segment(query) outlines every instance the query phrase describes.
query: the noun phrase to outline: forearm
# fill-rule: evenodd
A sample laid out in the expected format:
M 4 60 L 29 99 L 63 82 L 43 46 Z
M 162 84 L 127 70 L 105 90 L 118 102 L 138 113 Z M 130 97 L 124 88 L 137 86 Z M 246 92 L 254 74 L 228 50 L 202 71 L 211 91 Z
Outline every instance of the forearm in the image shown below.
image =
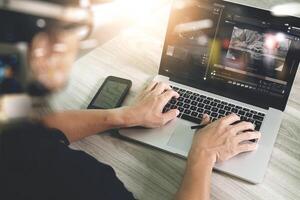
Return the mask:
M 69 111 L 56 113 L 46 116 L 42 119 L 45 125 L 52 128 L 56 128 L 62 131 L 66 136 L 70 142 L 76 141 L 88 136 L 101 132 L 112 129 L 125 127 L 129 127 L 138 125 L 138 121 L 134 115 L 128 107 L 123 108 L 107 110 L 91 110 L 73 111 Z
M 204 153 L 201 153 L 197 159 L 197 162 L 195 162 L 191 159 L 188 160 L 184 177 L 180 188 L 177 193 L 176 198 L 176 200 L 187 200 L 185 199 L 194 200 L 206 200 L 210 199 L 210 188 L 211 176 L 213 167 L 213 163 L 214 163 L 212 159 Z

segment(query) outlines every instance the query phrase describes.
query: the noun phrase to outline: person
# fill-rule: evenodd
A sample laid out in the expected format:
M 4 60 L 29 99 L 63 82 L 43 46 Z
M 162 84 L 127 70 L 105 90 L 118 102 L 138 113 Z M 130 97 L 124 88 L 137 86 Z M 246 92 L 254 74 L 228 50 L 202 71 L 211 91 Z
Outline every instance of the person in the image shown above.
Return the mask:
M 144 89 L 138 97 L 135 104 L 125 107 L 107 110 L 89 110 L 54 112 L 38 118 L 26 116 L 9 120 L 1 123 L 0 134 L 0 199 L 118 199 L 135 199 L 134 195 L 126 189 L 123 183 L 119 180 L 111 167 L 98 161 L 84 152 L 69 148 L 69 144 L 89 136 L 112 129 L 139 126 L 154 128 L 163 126 L 177 117 L 180 111 L 173 109 L 166 113 L 162 112 L 165 105 L 173 98 L 178 98 L 179 94 L 172 90 L 168 84 L 160 82 L 153 82 Z M 210 195 L 210 182 L 213 167 L 215 163 L 225 161 L 240 153 L 252 151 L 258 147 L 257 143 L 246 142 L 253 139 L 259 139 L 261 134 L 255 131 L 252 123 L 244 122 L 233 125 L 233 123 L 241 119 L 236 115 L 232 114 L 211 123 L 208 115 L 204 115 L 202 122 L 206 127 L 196 132 L 187 161 L 185 173 L 180 188 L 174 198 L 178 200 L 209 199 Z M 30 40 L 28 58 L 32 75 L 35 83 L 45 91 L 52 92 L 58 91 L 66 85 L 79 45 L 78 37 L 72 31 L 56 28 L 36 32 Z M 10 96 L 4 93 L 1 100 L 8 96 L 12 98 L 19 95 Z

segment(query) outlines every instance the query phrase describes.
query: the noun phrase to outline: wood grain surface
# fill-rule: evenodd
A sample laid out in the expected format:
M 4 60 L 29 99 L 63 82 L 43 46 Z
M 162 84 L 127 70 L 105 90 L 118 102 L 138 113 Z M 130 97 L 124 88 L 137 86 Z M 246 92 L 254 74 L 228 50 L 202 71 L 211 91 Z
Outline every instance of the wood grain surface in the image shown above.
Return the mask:
M 145 85 L 152 78 L 157 74 L 161 56 L 163 42 L 167 24 L 170 7 L 170 1 L 161 1 L 161 6 L 150 15 L 125 28 L 121 29 L 114 37 L 97 48 L 79 59 L 74 65 L 70 82 L 65 91 L 52 96 L 50 103 L 51 107 L 55 110 L 85 109 L 88 104 L 106 77 L 112 75 L 127 78 L 133 80 L 133 87 L 126 104 L 132 101 L 134 97 Z M 118 176 L 125 184 L 128 189 L 133 192 L 136 198 L 144 200 L 165 200 L 172 199 L 180 184 L 185 168 L 185 160 L 164 152 L 139 144 L 118 138 L 115 133 L 101 133 L 72 144 L 72 148 L 83 150 L 97 159 L 112 166 L 116 171 Z M 279 200 L 300 199 L 300 73 L 298 72 L 284 116 L 278 136 L 264 181 L 258 185 L 253 185 L 219 172 L 214 172 L 212 176 L 212 186 L 211 195 L 212 199 L 225 200 L 245 200 L 256 199 Z M 238 0 L 238 2 L 268 9 L 273 5 L 288 1 L 282 0 Z

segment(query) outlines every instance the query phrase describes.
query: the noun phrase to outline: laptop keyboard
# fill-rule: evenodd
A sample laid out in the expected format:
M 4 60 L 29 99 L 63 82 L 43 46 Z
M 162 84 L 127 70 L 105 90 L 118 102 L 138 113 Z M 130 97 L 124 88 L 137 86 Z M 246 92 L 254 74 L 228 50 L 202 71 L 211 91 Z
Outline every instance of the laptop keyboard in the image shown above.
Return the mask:
M 170 87 L 181 95 L 178 99 L 174 98 L 170 100 L 163 110 L 163 112 L 167 112 L 171 109 L 177 109 L 180 111 L 179 118 L 190 121 L 196 123 L 200 123 L 204 114 L 208 114 L 213 122 L 214 121 L 232 113 L 236 114 L 240 117 L 242 121 L 249 121 L 255 125 L 255 130 L 259 131 L 263 121 L 265 114 L 260 112 L 236 105 L 223 101 L 206 96 L 173 86 Z

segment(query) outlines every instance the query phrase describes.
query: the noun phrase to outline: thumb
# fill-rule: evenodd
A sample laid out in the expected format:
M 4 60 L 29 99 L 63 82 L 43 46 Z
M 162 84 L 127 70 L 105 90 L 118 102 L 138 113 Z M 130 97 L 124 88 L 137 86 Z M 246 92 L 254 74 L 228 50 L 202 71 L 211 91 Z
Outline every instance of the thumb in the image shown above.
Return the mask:
M 178 116 L 180 112 L 178 111 L 180 110 L 174 109 L 171 110 L 163 114 L 163 116 L 164 124 L 165 124 L 174 119 Z
M 206 125 L 210 123 L 210 116 L 206 114 L 204 114 L 202 118 L 201 125 Z

